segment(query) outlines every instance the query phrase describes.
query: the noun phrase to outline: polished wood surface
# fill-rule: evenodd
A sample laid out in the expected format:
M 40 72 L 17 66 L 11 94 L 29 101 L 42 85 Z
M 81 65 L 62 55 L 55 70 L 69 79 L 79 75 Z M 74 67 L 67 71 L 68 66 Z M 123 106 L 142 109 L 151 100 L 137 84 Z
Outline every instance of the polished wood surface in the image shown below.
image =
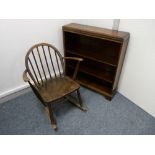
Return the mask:
M 65 25 L 63 26 L 63 30 L 66 31 L 76 33 L 88 35 L 96 37 L 104 38 L 105 37 L 107 39 L 114 39 L 114 41 L 121 41 L 127 39 L 129 34 L 128 32 L 119 31 L 103 28 L 101 28 L 93 26 L 79 24 L 75 23 L 70 23 L 72 24 Z
M 79 88 L 80 90 L 80 85 L 75 81 L 78 71 L 80 62 L 84 60 L 82 58 L 72 57 L 62 57 L 60 53 L 53 45 L 46 43 L 41 43 L 35 45 L 30 48 L 26 55 L 25 59 L 25 63 L 26 69 L 23 74 L 23 79 L 24 81 L 29 83 L 36 96 L 38 97 L 47 110 L 48 111 L 51 122 L 52 128 L 56 128 L 57 127 L 56 123 L 56 119 L 54 117 L 53 112 L 53 108 L 52 106 L 54 102 L 60 99 L 66 98 L 74 104 L 80 109 L 85 111 L 86 109 L 83 105 L 80 95 Z M 72 61 L 77 64 L 76 65 L 73 69 L 74 71 L 71 78 L 67 76 L 66 77 L 65 65 L 66 61 Z M 77 92 L 77 98 L 73 97 L 71 97 L 75 99 L 70 100 L 71 93 L 74 93 L 72 92 Z
M 83 58 L 84 60 L 80 65 L 76 80 L 82 85 L 86 87 L 96 91 L 104 95 L 107 99 L 111 100 L 117 89 L 117 87 L 122 68 L 129 39 L 130 36 L 128 32 L 116 31 L 110 29 L 100 28 L 92 26 L 84 25 L 73 23 L 63 26 L 63 34 L 64 50 L 65 56 L 70 57 L 70 56 Z M 75 64 L 71 62 L 66 62 L 66 73 L 69 77 L 73 73 L 73 69 L 75 66 Z
M 65 96 L 68 95 L 68 94 L 73 92 L 80 88 L 80 85 L 78 83 L 67 77 L 58 77 L 60 78 L 51 79 L 47 80 L 43 86 L 39 87 L 38 91 L 39 91 L 40 94 L 44 101 L 45 102 L 47 103 L 52 102 Z

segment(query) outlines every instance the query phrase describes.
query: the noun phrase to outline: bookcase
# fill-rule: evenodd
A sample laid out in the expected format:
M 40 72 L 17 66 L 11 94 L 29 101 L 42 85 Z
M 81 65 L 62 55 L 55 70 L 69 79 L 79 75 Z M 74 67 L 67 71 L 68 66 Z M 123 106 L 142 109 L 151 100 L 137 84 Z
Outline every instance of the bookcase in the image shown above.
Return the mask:
M 63 34 L 64 52 L 65 56 L 69 56 L 80 57 L 85 61 L 81 62 L 76 80 L 82 85 L 95 91 L 100 93 L 106 97 L 106 99 L 111 100 L 116 91 L 125 55 L 129 39 L 129 35 L 130 36 L 128 32 L 114 31 L 115 30 L 101 28 L 73 23 L 63 26 Z M 72 76 L 75 66 L 75 62 L 66 62 L 66 73 L 68 76 Z

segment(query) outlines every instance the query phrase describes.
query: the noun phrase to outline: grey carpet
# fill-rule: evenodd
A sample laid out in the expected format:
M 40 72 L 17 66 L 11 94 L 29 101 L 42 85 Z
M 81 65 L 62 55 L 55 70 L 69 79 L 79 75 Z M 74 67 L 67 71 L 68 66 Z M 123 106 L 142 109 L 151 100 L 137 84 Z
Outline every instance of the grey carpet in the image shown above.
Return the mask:
M 50 122 L 46 113 L 45 112 L 43 107 L 40 102 L 35 96 L 33 92 L 29 92 L 7 102 L 0 104 L 0 134 L 3 135 L 16 135 L 14 134 L 22 135 L 20 134 L 39 135 L 49 134 L 56 135 L 91 135 L 99 135 L 97 134 L 103 135 L 136 134 L 155 134 L 155 118 L 154 118 L 130 101 L 123 96 L 121 94 L 117 93 L 111 102 L 106 100 L 103 96 L 99 94 L 84 88 L 81 88 L 81 92 L 84 102 L 87 104 L 88 110 L 87 112 L 83 112 L 71 104 L 67 101 L 57 104 L 54 109 L 55 115 L 56 116 L 58 129 L 55 132 L 51 127 Z

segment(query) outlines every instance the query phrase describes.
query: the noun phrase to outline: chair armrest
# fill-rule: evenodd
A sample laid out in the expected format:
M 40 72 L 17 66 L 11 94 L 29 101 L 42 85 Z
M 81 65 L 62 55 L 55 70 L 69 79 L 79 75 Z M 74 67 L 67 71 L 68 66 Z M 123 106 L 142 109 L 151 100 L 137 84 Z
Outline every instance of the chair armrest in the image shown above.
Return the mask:
M 29 82 L 30 80 L 27 76 L 27 71 L 26 69 L 23 73 L 23 79 L 25 82 Z
M 76 64 L 75 70 L 73 74 L 72 79 L 75 80 L 76 78 L 79 67 L 81 61 L 83 61 L 83 58 L 73 57 L 63 57 L 63 59 L 68 60 L 73 60 L 77 61 L 77 66 Z

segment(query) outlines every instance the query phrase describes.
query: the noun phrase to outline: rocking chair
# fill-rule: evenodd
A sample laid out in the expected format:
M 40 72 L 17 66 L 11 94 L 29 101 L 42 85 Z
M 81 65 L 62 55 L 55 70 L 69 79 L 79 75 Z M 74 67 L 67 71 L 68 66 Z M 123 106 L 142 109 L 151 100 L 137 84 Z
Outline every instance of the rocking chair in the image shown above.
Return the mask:
M 75 81 L 79 66 L 80 62 L 84 60 L 82 58 L 72 57 L 63 57 L 60 53 L 55 47 L 50 44 L 44 43 L 39 43 L 41 44 L 37 44 L 30 48 L 25 58 L 25 63 L 26 69 L 23 74 L 23 78 L 25 82 L 28 82 L 30 86 L 43 105 L 44 105 L 49 115 L 52 127 L 52 128 L 56 129 L 57 128 L 56 121 L 53 114 L 53 106 L 52 106 L 54 102 L 64 98 L 68 99 L 68 100 L 79 108 L 84 111 L 86 111 L 86 109 L 83 104 L 82 101 L 79 89 L 80 89 L 80 85 Z M 65 70 L 65 66 L 66 60 L 75 61 L 77 61 L 77 63 L 72 79 L 66 76 Z M 74 92 L 78 93 L 77 94 L 77 98 L 76 98 L 70 95 Z

